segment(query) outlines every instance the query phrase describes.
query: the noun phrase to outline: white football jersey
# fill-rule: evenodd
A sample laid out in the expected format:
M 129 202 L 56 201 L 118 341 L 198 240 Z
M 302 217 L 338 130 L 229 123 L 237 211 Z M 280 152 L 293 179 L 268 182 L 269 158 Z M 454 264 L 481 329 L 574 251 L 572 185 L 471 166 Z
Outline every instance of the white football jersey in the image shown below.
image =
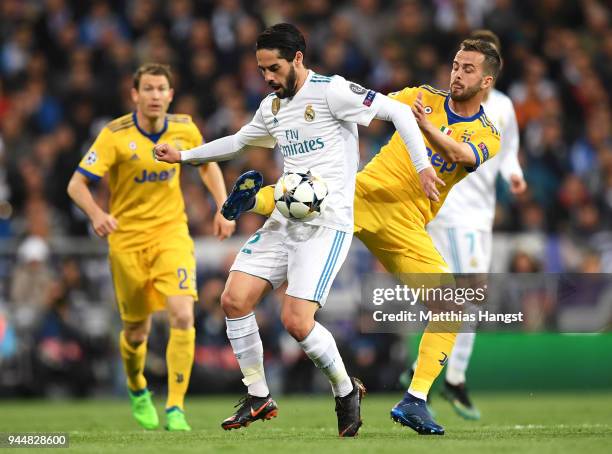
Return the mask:
M 252 121 L 237 133 L 244 143 L 270 148 L 276 147 L 283 157 L 284 172 L 308 169 L 323 178 L 328 187 L 326 205 L 321 215 L 309 221 L 292 221 L 324 226 L 351 233 L 353 229 L 353 204 L 355 185 L 355 178 L 359 163 L 358 132 L 357 123 L 367 127 L 378 111 L 377 93 L 350 82 L 339 76 L 327 77 L 310 71 L 304 84 L 293 98 L 279 99 L 273 92 L 263 100 Z M 271 217 L 284 223 L 286 219 L 276 208 Z
M 496 198 L 495 189 L 495 182 L 498 172 L 508 183 L 512 174 L 524 176 L 518 161 L 519 135 L 515 112 L 510 98 L 498 90 L 492 90 L 483 105 L 486 115 L 496 126 L 501 133 L 501 143 L 499 153 L 480 167 L 476 172 L 471 173 L 452 188 L 438 213 L 428 226 L 445 228 L 456 227 L 471 228 L 475 230 L 491 230 L 493 224 Z

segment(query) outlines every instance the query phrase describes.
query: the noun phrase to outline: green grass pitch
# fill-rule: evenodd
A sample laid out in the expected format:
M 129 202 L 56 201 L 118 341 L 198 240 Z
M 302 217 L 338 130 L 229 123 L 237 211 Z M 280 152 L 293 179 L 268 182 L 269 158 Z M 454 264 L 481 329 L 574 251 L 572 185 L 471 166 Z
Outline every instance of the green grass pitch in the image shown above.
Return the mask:
M 69 432 L 70 449 L 45 449 L 44 452 L 121 453 L 133 452 L 164 453 L 236 452 L 241 453 L 283 452 L 350 453 L 440 453 L 444 452 L 487 453 L 568 453 L 591 454 L 612 452 L 612 392 L 581 394 L 515 393 L 511 394 L 483 393 L 473 395 L 483 414 L 483 419 L 478 422 L 464 421 L 454 414 L 447 403 L 436 397 L 434 401 L 438 422 L 445 426 L 447 434 L 442 437 L 425 437 L 392 422 L 389 417 L 389 410 L 401 394 L 366 395 L 362 411 L 364 425 L 357 439 L 338 439 L 332 398 L 325 396 L 278 397 L 279 417 L 267 422 L 256 422 L 248 428 L 226 432 L 219 428 L 220 421 L 230 414 L 237 396 L 193 398 L 188 400 L 187 414 L 194 431 L 190 433 L 173 434 L 160 430 L 149 432 L 139 429 L 131 418 L 128 400 L 45 401 L 0 401 L 0 432 L 29 432 L 46 431 Z M 40 452 L 39 449 L 21 449 L 17 452 Z M 157 400 L 159 410 L 164 402 Z

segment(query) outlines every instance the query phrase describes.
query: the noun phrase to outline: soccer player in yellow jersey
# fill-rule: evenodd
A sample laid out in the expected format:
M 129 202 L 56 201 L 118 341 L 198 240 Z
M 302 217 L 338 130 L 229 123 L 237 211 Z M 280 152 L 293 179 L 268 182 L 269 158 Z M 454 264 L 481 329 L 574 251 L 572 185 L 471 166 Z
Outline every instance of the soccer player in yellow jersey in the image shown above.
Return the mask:
M 426 85 L 414 88 L 406 88 L 389 96 L 412 107 L 426 143 L 430 160 L 440 180 L 436 200 L 429 199 L 422 191 L 416 169 L 406 158 L 406 146 L 397 132 L 370 163 L 357 175 L 354 205 L 355 215 L 355 234 L 381 262 L 388 271 L 399 277 L 409 273 L 448 273 L 449 268 L 435 247 L 425 227 L 438 211 L 453 185 L 472 172 L 498 152 L 500 145 L 500 133 L 487 117 L 481 105 L 486 92 L 493 84 L 500 70 L 501 59 L 496 49 L 490 43 L 480 40 L 464 40 L 454 58 L 450 80 L 450 91 L 441 91 Z M 457 324 L 443 329 L 430 323 L 422 336 L 416 368 L 411 384 L 403 399 L 391 411 L 392 418 L 422 434 L 444 435 L 444 429 L 433 420 L 425 404 L 430 387 L 446 363 L 454 344 Z M 266 187 L 255 196 L 252 190 L 243 190 L 244 197 L 240 197 L 239 189 L 233 191 L 222 211 L 229 218 L 234 219 L 240 212 L 248 209 L 261 214 L 269 214 L 274 210 L 273 187 Z M 241 178 L 253 178 L 252 171 L 239 178 L 235 188 L 240 188 Z
M 170 327 L 170 335 L 167 348 L 168 394 L 166 405 L 167 430 L 191 430 L 184 416 L 184 399 L 188 386 L 194 356 L 195 332 L 193 325 L 193 305 L 196 297 L 194 244 L 189 234 L 179 178 L 180 166 L 157 162 L 150 151 L 159 140 L 175 144 L 180 150 L 202 144 L 202 136 L 188 115 L 166 114 L 173 96 L 171 71 L 167 65 L 145 64 L 135 72 L 131 96 L 137 110 L 110 122 L 102 130 L 76 170 L 68 186 L 68 194 L 88 216 L 97 235 L 109 238 L 109 259 L 117 302 L 123 324 L 119 339 L 120 350 L 127 377 L 127 384 L 135 419 L 146 429 L 156 429 L 159 422 L 144 375 L 147 339 L 151 324 L 151 313 L 167 308 Z M 220 208 L 227 195 L 222 175 L 217 163 L 200 167 L 200 175 Z M 110 212 L 106 212 L 94 201 L 88 185 L 102 178 L 108 172 L 111 193 Z M 221 239 L 231 236 L 236 223 L 226 220 L 218 213 L 214 221 L 216 235 Z

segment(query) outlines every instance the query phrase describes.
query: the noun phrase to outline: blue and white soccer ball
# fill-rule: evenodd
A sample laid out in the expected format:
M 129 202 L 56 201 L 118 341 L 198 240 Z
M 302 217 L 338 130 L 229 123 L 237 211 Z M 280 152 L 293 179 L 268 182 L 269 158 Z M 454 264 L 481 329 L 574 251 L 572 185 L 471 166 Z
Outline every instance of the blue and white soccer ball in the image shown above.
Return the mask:
M 290 219 L 307 220 L 311 220 L 319 216 L 323 211 L 325 207 L 325 202 L 328 191 L 327 185 L 323 179 L 307 170 L 292 171 L 283 174 L 275 185 L 274 196 L 276 207 L 283 216 Z

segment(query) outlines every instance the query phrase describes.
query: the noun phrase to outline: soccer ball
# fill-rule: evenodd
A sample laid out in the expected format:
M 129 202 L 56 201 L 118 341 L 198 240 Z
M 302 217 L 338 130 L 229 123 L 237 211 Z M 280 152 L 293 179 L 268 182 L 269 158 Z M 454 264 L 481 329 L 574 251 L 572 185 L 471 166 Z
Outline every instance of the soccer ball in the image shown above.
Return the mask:
M 312 173 L 308 170 L 303 171 L 294 171 L 283 174 L 275 185 L 274 193 L 275 205 L 282 215 L 290 219 L 306 220 L 310 220 L 320 215 L 324 209 L 325 203 L 325 199 L 328 193 L 327 186 L 323 179 Z

